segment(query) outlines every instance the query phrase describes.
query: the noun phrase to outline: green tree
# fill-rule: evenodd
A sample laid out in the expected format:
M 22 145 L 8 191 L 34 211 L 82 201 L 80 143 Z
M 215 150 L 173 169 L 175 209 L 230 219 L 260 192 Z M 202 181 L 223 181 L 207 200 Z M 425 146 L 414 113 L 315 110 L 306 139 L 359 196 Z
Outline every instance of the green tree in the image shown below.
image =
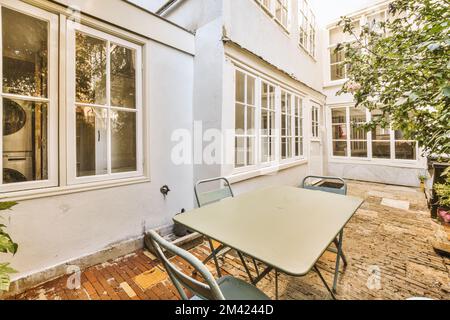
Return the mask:
M 392 125 L 393 129 L 402 131 L 407 139 L 416 140 L 426 153 L 439 155 L 450 154 L 450 0 L 395 0 L 389 6 L 389 20 L 378 22 L 368 21 L 367 25 L 356 28 L 351 18 L 343 17 L 340 24 L 346 34 L 350 34 L 353 41 L 338 45 L 337 50 L 344 50 L 348 79 L 339 94 L 348 93 L 353 94 L 356 106 L 382 111 L 383 116 L 375 119 L 366 126 L 373 128 L 377 125 L 385 126 Z
M 18 249 L 18 245 L 13 241 L 9 235 L 5 230 L 6 226 L 0 223 L 0 253 L 5 254 L 15 254 Z M 10 280 L 10 274 L 17 272 L 10 267 L 8 263 L 0 263 L 0 292 L 9 290 Z M 0 210 L 7 210 L 11 208 L 17 204 L 14 202 L 4 202 L 0 204 Z

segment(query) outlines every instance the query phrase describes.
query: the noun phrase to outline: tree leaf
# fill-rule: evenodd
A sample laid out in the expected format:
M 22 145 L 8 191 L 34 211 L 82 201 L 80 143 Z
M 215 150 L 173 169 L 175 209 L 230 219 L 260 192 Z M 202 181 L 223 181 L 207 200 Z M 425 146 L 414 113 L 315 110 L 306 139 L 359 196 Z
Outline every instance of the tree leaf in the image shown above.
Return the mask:
M 13 206 L 17 205 L 17 202 L 0 202 L 0 210 L 8 210 L 12 208 Z

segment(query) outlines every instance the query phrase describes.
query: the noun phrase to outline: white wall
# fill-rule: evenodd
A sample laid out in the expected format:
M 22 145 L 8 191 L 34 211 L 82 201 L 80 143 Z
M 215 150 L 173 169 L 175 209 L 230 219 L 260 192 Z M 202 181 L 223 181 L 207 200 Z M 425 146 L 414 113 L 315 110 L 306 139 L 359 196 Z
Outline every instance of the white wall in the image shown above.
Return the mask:
M 192 165 L 175 166 L 170 158 L 173 144 L 170 137 L 173 131 L 180 128 L 191 130 L 193 118 L 192 108 L 193 94 L 193 56 L 155 41 L 149 40 L 144 45 L 146 82 L 144 90 L 145 100 L 145 111 L 149 116 L 150 121 L 146 125 L 146 139 L 151 157 L 144 159 L 150 168 L 149 177 L 151 181 L 137 184 L 35 199 L 22 201 L 11 211 L 6 212 L 6 219 L 11 236 L 19 245 L 19 253 L 12 258 L 2 255 L 0 259 L 11 261 L 12 267 L 20 271 L 13 278 L 18 279 L 30 274 L 100 251 L 106 247 L 122 241 L 141 237 L 145 230 L 171 222 L 171 218 L 183 208 L 190 210 L 193 206 L 193 192 L 192 188 L 193 174 Z M 141 22 L 122 16 L 121 26 L 132 29 Z M 159 190 L 166 183 L 172 190 L 165 201 Z M 102 19 L 103 5 L 90 9 Z M 159 19 L 158 28 L 164 30 L 169 24 Z
M 293 77 L 318 91 L 322 91 L 323 84 L 322 73 L 321 55 L 317 54 L 316 60 L 307 54 L 298 44 L 298 13 L 297 1 L 292 1 L 291 19 L 289 35 L 274 21 L 268 15 L 254 0 L 247 1 L 224 1 L 224 11 L 225 29 L 226 37 L 230 39 L 242 47 L 252 52 Z M 318 40 L 318 44 L 320 41 L 320 33 L 317 32 Z

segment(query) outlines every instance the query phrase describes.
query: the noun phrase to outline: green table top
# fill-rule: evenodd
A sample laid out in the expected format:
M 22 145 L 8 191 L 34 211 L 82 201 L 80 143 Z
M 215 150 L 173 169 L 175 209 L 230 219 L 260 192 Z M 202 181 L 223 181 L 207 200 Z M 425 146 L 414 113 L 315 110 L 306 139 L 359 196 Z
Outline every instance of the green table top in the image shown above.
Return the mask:
M 272 187 L 247 193 L 234 198 L 229 198 L 213 204 L 176 216 L 174 221 L 250 256 L 289 275 L 296 276 L 306 275 L 363 203 L 363 199 L 318 191 L 314 191 L 291 187 Z

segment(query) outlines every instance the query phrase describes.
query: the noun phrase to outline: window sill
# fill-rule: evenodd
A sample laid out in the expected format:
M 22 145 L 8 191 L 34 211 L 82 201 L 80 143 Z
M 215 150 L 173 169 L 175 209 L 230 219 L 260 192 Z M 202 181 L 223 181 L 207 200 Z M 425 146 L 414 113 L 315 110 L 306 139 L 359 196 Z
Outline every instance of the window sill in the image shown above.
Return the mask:
M 395 167 L 407 168 L 412 169 L 424 169 L 419 160 L 394 160 L 388 159 L 384 160 L 380 159 L 354 159 L 346 158 L 330 157 L 329 163 L 345 164 L 368 165 L 384 166 Z
M 236 173 L 228 177 L 227 177 L 231 184 L 233 184 L 251 179 L 262 176 L 269 175 L 294 167 L 304 165 L 308 163 L 308 159 L 301 159 L 285 163 L 281 163 L 263 168 L 258 169 L 245 172 Z
M 324 85 L 325 89 L 327 87 L 331 87 L 338 86 L 342 85 L 346 83 L 348 79 L 341 79 L 339 80 L 335 80 L 327 81 Z
M 19 201 L 58 196 L 85 192 L 118 187 L 131 185 L 136 184 L 147 183 L 151 181 L 148 177 L 141 177 L 134 178 L 120 179 L 100 182 L 90 183 L 80 185 L 59 187 L 55 187 L 13 192 L 5 193 L 0 197 L 0 201 Z
M 303 45 L 299 44 L 297 45 L 299 49 L 299 50 L 303 51 L 305 54 L 315 62 L 317 63 L 317 61 L 316 57 L 311 54 Z

